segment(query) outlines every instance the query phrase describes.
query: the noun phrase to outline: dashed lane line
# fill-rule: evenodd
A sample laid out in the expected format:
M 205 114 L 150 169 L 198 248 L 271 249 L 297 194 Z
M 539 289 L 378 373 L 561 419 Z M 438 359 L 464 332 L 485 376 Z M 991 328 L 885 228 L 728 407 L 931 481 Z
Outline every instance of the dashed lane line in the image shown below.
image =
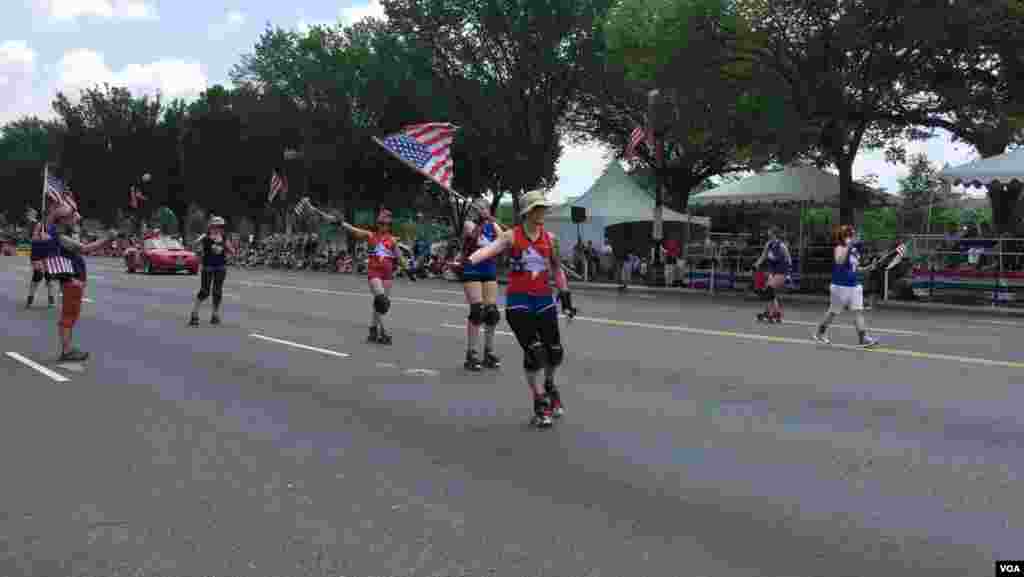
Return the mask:
M 327 355 L 342 358 L 349 358 L 349 354 L 298 343 L 286 340 L 273 338 L 258 334 L 252 333 L 250 337 L 305 350 L 316 352 Z
M 57 382 L 66 382 L 70 380 L 62 375 L 26 357 L 16 352 L 6 352 L 6 355 L 15 360 L 33 369 Z

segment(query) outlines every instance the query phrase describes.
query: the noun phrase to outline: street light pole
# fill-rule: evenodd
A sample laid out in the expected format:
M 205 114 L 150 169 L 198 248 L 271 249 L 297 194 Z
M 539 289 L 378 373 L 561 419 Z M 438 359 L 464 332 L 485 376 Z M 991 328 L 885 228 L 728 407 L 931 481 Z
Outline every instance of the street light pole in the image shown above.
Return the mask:
M 655 202 L 652 231 L 653 259 L 651 270 L 654 284 L 660 284 L 664 271 L 661 256 L 661 243 L 663 236 L 663 182 L 664 160 L 664 147 L 662 139 L 658 138 L 656 128 L 658 120 L 657 110 L 661 101 L 661 92 L 656 89 L 648 92 L 648 115 L 647 128 L 648 143 L 654 146 L 655 164 L 654 168 L 655 184 Z

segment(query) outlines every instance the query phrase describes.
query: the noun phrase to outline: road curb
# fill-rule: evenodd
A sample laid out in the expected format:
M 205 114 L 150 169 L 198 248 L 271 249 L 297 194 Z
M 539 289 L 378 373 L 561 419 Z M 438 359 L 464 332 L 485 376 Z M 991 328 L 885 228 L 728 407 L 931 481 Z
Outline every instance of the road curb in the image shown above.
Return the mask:
M 996 317 L 1024 317 L 1024 309 L 1015 309 L 993 306 L 978 306 L 896 300 L 888 300 L 875 303 L 875 309 L 910 310 L 937 312 L 961 312 Z M 714 298 L 724 298 L 746 300 L 760 300 L 747 292 L 727 291 L 710 294 L 708 290 L 674 287 L 653 287 L 642 285 L 630 285 L 627 292 L 650 294 L 702 295 Z M 572 282 L 571 285 L 574 292 L 619 292 L 619 285 L 608 283 L 594 283 Z M 783 293 L 786 300 L 793 302 L 828 304 L 830 299 L 825 295 L 791 293 Z M 499 279 L 499 284 L 507 284 L 507 279 Z

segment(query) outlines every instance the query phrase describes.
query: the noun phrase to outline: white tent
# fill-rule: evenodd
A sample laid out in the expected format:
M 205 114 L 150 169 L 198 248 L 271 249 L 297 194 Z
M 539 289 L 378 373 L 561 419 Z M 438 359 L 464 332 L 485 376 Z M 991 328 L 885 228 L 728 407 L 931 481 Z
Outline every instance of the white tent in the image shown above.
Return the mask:
M 577 240 L 577 225 L 571 221 L 571 210 L 573 206 L 586 208 L 588 220 L 578 226 L 583 242 L 592 241 L 596 247 L 603 243 L 606 228 L 622 223 L 649 222 L 653 220 L 654 198 L 626 174 L 617 160 L 612 160 L 604 172 L 584 195 L 551 209 L 546 218 L 546 228 L 559 237 L 563 256 L 570 253 Z M 710 218 L 685 215 L 663 207 L 663 222 L 691 223 L 710 227 Z
M 1014 181 L 1024 182 L 1024 147 L 1019 147 L 1002 154 L 978 160 L 953 168 L 946 168 L 939 173 L 939 177 L 951 184 L 981 187 L 993 183 L 1007 184 Z
M 813 204 L 825 204 L 837 202 L 839 197 L 839 180 L 838 176 L 813 167 L 791 166 L 781 170 L 761 173 L 742 180 L 694 195 L 690 202 L 695 206 L 704 206 L 720 204 L 796 203 Z

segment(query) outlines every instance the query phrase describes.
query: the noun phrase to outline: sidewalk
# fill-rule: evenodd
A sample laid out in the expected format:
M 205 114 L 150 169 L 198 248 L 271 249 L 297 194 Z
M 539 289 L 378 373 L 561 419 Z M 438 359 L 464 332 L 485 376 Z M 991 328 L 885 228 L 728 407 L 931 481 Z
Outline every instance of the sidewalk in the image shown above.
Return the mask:
M 953 304 L 899 300 L 891 299 L 887 301 L 878 300 L 875 305 L 875 309 L 910 310 L 942 312 L 958 312 L 1003 317 L 1024 317 L 1024 308 L 1014 308 L 1003 306 L 959 305 Z M 630 285 L 627 292 L 650 294 L 686 294 L 712 296 L 709 290 L 673 287 L 652 287 L 645 285 Z M 619 285 L 613 283 L 570 281 L 570 285 L 574 291 L 603 291 L 610 292 L 619 290 Z M 792 293 L 783 292 L 783 296 L 786 301 L 827 305 L 829 301 L 828 295 Z M 749 300 L 758 300 L 749 292 L 743 292 L 730 289 L 714 292 L 714 298 L 727 298 Z M 507 284 L 506 278 L 499 278 L 499 284 Z

